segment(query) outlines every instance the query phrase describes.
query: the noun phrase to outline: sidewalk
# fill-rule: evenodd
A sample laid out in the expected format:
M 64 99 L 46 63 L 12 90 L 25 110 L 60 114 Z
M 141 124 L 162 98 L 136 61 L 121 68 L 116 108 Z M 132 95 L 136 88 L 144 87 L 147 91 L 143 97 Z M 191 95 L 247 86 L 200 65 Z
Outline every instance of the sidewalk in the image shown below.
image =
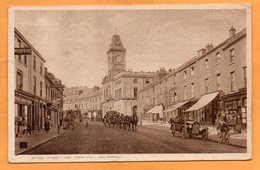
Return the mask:
M 57 127 L 53 127 L 55 128 L 49 129 L 51 130 L 47 133 L 42 130 L 43 131 L 39 131 L 35 130 L 32 134 L 26 135 L 24 135 L 20 137 L 16 137 L 15 140 L 15 154 L 17 155 L 28 152 L 33 149 L 40 146 L 42 144 L 53 139 L 70 131 L 70 129 L 65 130 L 65 129 L 62 128 L 64 127 L 60 127 L 60 131 L 59 135 L 58 132 Z M 20 142 L 28 142 L 27 147 L 28 148 L 20 148 Z
M 244 132 L 240 133 L 235 133 L 231 131 L 230 134 L 230 145 L 246 148 L 247 146 L 247 133 Z M 170 128 L 170 124 L 166 123 L 167 124 L 162 123 L 158 123 L 142 122 L 142 126 L 145 127 L 153 129 L 167 132 L 171 133 Z M 220 142 L 220 138 L 218 136 L 216 128 L 212 127 L 209 127 L 209 134 L 208 139 L 209 141 Z

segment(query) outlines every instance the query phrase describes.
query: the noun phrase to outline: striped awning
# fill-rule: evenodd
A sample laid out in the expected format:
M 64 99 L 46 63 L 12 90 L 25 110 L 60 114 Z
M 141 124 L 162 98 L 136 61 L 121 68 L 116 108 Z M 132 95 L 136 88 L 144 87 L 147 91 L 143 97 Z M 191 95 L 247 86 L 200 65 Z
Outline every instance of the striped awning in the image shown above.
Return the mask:
M 172 106 L 164 111 L 165 112 L 170 112 L 175 110 L 181 107 L 190 101 L 188 100 L 189 101 L 180 102 Z
M 219 93 L 220 92 L 213 92 L 215 93 L 206 94 L 201 97 L 194 105 L 185 111 L 185 112 L 194 111 L 200 109 L 204 107 L 208 104 L 213 100 L 214 100 Z
M 156 106 L 149 110 L 147 113 L 157 113 L 160 115 L 158 116 L 162 118 L 163 116 L 163 106 L 161 105 L 157 105 L 159 106 Z

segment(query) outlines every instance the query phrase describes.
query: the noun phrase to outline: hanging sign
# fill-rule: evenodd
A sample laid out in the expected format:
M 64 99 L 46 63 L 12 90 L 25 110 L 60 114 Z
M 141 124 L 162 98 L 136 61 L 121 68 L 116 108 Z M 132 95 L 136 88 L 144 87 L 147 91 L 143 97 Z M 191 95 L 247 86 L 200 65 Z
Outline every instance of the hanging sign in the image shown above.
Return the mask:
M 31 55 L 32 53 L 32 52 L 31 48 L 15 48 L 14 50 L 14 54 L 17 55 Z

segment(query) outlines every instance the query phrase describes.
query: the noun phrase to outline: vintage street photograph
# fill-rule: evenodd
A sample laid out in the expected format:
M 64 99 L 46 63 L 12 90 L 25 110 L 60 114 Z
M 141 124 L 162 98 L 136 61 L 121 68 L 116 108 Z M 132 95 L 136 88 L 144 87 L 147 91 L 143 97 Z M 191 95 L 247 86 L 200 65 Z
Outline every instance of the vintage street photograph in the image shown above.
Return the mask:
M 13 7 L 9 9 L 9 95 L 9 162 L 60 162 L 133 161 L 206 160 L 246 160 L 251 159 L 252 146 L 251 137 L 252 63 L 251 58 L 251 6 L 247 4 L 217 4 L 213 5 L 188 5 L 96 6 L 52 7 Z

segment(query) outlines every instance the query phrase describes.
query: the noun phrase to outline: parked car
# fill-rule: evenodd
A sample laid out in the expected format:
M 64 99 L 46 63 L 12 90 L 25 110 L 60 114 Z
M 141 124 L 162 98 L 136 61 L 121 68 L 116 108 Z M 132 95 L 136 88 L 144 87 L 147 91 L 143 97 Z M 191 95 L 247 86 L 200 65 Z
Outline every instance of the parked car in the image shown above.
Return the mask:
M 185 120 L 181 118 L 173 118 L 175 119 L 170 119 L 169 122 L 171 126 L 170 128 L 173 136 L 175 136 L 176 131 L 180 132 L 183 139 L 188 138 L 188 137 L 191 138 L 194 136 L 201 136 L 203 140 L 207 140 L 208 136 L 208 127 L 204 125 L 200 125 L 200 123 L 192 120 Z

